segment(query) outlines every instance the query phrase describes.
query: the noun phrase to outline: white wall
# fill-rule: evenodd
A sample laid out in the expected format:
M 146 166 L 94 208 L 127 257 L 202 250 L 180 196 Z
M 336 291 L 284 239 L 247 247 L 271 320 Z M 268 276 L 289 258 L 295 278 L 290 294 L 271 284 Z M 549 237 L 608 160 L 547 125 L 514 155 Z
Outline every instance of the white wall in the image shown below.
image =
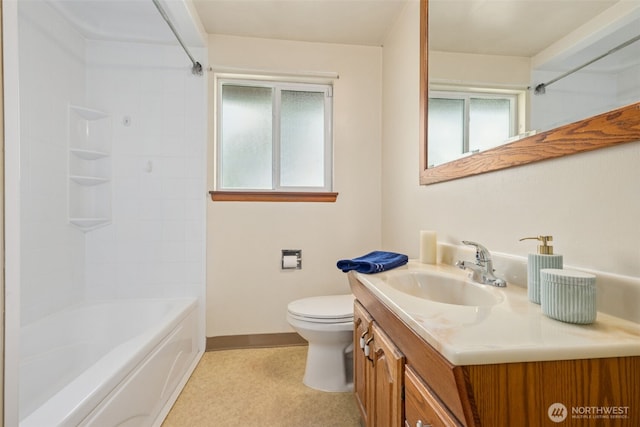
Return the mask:
M 618 91 L 617 97 L 621 104 L 630 104 L 635 100 L 640 99 L 640 64 L 633 66 L 626 69 L 619 74 L 618 85 L 617 87 Z
M 383 76 L 383 121 L 382 232 L 383 246 L 405 252 L 412 258 L 418 257 L 418 236 L 420 228 L 437 230 L 441 241 L 456 244 L 465 239 L 481 242 L 493 251 L 522 256 L 536 249 L 533 243 L 518 242 L 521 237 L 542 234 L 553 235 L 556 252 L 564 255 L 566 265 L 636 277 L 640 276 L 640 221 L 640 199 L 637 195 L 640 181 L 640 146 L 638 142 L 459 180 L 422 187 L 418 185 L 418 83 L 419 15 L 417 1 L 410 3 L 385 42 Z
M 292 331 L 285 319 L 287 302 L 303 297 L 335 293 L 349 293 L 347 279 L 335 266 L 337 260 L 358 256 L 380 247 L 380 230 L 381 48 L 258 39 L 213 35 L 209 39 L 209 56 L 214 66 L 271 70 L 283 72 L 300 71 L 327 71 L 340 73 L 334 84 L 334 189 L 339 195 L 336 203 L 208 202 L 207 269 L 207 336 L 218 336 L 286 332 Z M 303 270 L 287 271 L 280 270 L 280 249 L 303 249 Z M 212 141 L 208 158 L 212 172 L 213 146 Z
M 113 221 L 111 225 L 87 233 L 86 293 L 88 298 L 203 296 L 205 270 L 206 134 L 206 76 L 192 76 L 189 59 L 179 47 L 102 41 L 87 41 L 87 82 L 90 107 L 110 112 L 113 124 L 112 158 L 113 192 Z M 192 49 L 194 55 L 204 61 L 205 49 Z M 128 126 L 123 123 L 126 116 L 131 121 Z
M 78 301 L 83 297 L 84 236 L 80 231 L 70 228 L 67 220 L 68 104 L 83 103 L 85 98 L 84 39 L 66 24 L 47 2 L 19 2 L 20 115 L 21 133 L 20 153 L 21 173 L 21 317 L 24 324 Z

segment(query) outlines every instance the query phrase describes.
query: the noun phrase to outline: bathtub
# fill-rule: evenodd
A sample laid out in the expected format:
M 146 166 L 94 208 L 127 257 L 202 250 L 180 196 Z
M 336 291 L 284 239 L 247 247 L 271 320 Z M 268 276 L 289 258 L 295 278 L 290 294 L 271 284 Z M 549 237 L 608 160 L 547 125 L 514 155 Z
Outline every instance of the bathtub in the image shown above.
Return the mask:
M 202 353 L 199 349 L 197 299 L 135 299 L 81 304 L 52 315 L 21 328 L 20 343 L 20 427 L 67 426 L 150 426 L 160 424 L 193 370 Z

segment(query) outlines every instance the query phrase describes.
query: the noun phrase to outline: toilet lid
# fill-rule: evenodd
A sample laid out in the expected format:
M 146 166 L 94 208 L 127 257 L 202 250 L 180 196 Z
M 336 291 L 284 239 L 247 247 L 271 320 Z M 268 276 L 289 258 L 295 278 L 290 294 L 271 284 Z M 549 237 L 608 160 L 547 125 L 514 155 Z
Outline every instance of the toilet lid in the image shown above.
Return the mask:
M 288 312 L 297 317 L 312 319 L 333 320 L 336 322 L 347 322 L 353 320 L 353 307 L 354 297 L 351 293 L 346 295 L 339 295 L 312 297 L 293 301 L 288 304 Z

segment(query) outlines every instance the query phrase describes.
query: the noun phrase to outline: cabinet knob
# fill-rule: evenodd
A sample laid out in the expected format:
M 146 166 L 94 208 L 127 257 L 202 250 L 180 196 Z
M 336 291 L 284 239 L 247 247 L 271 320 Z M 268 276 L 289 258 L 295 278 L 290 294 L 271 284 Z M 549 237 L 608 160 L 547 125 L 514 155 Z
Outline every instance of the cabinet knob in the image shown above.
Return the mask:
M 416 423 L 416 427 L 432 427 L 432 424 L 422 424 L 424 423 L 420 420 L 419 419 Z

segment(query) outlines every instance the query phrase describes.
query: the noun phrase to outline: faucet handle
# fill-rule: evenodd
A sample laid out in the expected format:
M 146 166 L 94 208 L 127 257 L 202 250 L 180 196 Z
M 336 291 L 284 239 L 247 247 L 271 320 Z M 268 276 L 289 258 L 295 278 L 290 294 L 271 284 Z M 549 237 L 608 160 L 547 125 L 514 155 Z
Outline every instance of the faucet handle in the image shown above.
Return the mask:
M 476 261 L 479 263 L 483 263 L 491 260 L 491 256 L 488 249 L 482 245 L 476 242 L 465 240 L 461 242 L 466 245 L 473 246 L 476 248 Z
M 472 271 L 471 276 L 473 280 L 479 283 L 488 284 L 499 287 L 503 287 L 506 286 L 506 282 L 502 279 L 495 277 L 491 255 L 488 249 L 482 245 L 478 243 L 470 241 L 462 241 L 463 244 L 473 246 L 476 248 L 476 265 L 471 265 L 462 261 L 458 261 L 455 265 L 462 269 L 469 269 Z

